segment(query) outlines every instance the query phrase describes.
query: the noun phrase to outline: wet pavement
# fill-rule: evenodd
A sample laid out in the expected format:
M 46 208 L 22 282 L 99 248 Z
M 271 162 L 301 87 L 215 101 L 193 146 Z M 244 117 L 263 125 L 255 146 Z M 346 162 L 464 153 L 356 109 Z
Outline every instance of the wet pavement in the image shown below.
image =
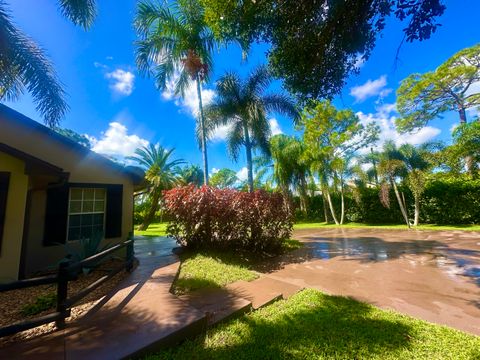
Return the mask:
M 177 261 L 177 257 L 172 253 L 172 249 L 178 246 L 173 238 L 165 237 L 136 236 L 134 240 L 134 249 L 135 257 L 142 263 L 154 262 L 159 267 L 171 264 Z
M 459 329 L 480 335 L 480 233 L 476 232 L 354 229 L 342 229 L 310 230 L 297 230 L 294 237 L 305 242 L 305 247 L 290 255 L 279 264 L 274 265 L 267 276 L 303 287 L 312 287 L 334 294 L 351 296 L 384 308 L 389 308 L 436 323 L 448 325 Z

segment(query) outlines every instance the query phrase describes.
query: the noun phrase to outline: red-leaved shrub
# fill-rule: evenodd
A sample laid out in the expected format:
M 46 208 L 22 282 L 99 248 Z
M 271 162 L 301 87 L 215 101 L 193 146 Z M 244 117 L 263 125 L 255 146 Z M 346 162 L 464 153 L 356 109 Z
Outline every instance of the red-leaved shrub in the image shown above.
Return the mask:
M 175 238 L 180 245 L 195 248 L 233 249 L 242 249 L 250 251 L 271 253 L 279 250 L 285 240 L 290 238 L 293 225 L 293 217 L 281 194 L 277 193 L 269 193 L 260 190 L 250 193 L 227 189 L 221 189 L 205 186 L 198 188 L 192 185 L 169 190 L 164 193 L 164 201 L 171 220 L 167 228 L 167 233 Z

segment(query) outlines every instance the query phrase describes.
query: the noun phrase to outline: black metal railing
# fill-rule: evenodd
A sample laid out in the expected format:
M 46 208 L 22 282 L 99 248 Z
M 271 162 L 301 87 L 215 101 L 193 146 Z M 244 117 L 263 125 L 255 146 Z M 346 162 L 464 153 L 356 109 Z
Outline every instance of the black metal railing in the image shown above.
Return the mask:
M 133 267 L 134 256 L 133 245 L 133 240 L 129 239 L 92 256 L 77 262 L 67 259 L 61 262 L 58 269 L 57 274 L 49 275 L 23 280 L 13 282 L 6 284 L 0 284 L 0 293 L 13 290 L 42 285 L 53 284 L 57 284 L 56 311 L 52 313 L 32 319 L 22 321 L 6 326 L 0 327 L 0 337 L 7 336 L 52 322 L 56 323 L 57 328 L 63 328 L 65 325 L 65 319 L 69 317 L 73 306 L 99 286 L 124 269 L 131 271 Z M 92 267 L 101 260 L 122 248 L 126 248 L 126 257 L 125 262 L 111 270 L 109 273 L 101 277 L 78 292 L 68 297 L 68 282 L 76 280 L 82 268 L 88 267 Z

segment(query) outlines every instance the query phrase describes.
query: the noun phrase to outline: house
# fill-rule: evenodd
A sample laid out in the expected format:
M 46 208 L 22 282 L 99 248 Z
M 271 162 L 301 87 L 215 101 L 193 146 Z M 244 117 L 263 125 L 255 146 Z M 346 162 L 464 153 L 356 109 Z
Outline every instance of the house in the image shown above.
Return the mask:
M 0 104 L 0 283 L 31 276 L 40 271 L 55 267 L 66 254 L 69 248 L 79 247 L 80 240 L 99 233 L 104 235 L 104 243 L 113 244 L 126 240 L 133 229 L 133 193 L 142 180 L 143 175 L 133 168 L 124 167 L 96 153 L 6 106 Z

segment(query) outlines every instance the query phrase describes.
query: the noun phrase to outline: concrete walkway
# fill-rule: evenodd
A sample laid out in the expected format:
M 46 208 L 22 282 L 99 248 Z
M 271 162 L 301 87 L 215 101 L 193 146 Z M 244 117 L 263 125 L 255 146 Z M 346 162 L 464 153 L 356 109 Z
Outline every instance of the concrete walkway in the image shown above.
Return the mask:
M 108 296 L 104 298 L 82 318 L 69 324 L 65 330 L 42 336 L 0 350 L 0 358 L 6 359 L 117 359 L 139 354 L 172 344 L 186 337 L 197 335 L 206 329 L 206 317 L 204 313 L 182 301 L 169 292 L 180 265 L 177 258 L 171 251 L 175 243 L 171 239 L 161 238 L 137 238 L 135 245 L 136 256 L 140 259 L 140 266 Z

